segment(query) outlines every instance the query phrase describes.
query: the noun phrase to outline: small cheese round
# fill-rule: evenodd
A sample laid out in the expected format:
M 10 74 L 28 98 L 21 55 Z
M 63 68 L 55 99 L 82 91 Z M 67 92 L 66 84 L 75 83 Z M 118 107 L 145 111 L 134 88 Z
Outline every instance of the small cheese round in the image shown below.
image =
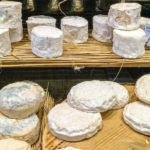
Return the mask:
M 0 29 L 0 57 L 3 57 L 11 54 L 11 44 L 9 34 L 9 30 L 7 29 Z
M 150 24 L 150 18 L 142 17 L 141 16 L 141 21 L 140 28 L 144 30 L 145 32 L 145 28 L 147 24 Z
M 4 87 L 0 90 L 0 112 L 11 118 L 13 118 L 20 119 L 25 118 L 34 113 L 38 111 L 42 106 L 44 102 L 44 99 L 45 93 L 42 87 L 40 87 L 37 83 L 24 81 L 25 82 L 16 82 L 8 85 Z
M 150 74 L 146 74 L 148 75 L 145 75 L 138 79 L 135 86 L 135 93 L 139 100 L 144 102 L 148 104 L 150 104 Z
M 0 146 L 1 150 L 31 150 L 31 146 L 26 142 L 24 141 L 18 140 L 11 138 L 7 138 L 9 139 L 4 139 L 0 140 Z
M 57 57 L 62 55 L 63 51 L 62 43 L 63 39 L 63 34 L 61 30 L 54 27 L 48 26 L 38 26 L 33 28 L 31 38 L 32 48 L 32 52 L 36 55 L 40 57 L 46 58 Z
M 113 34 L 113 28 L 108 25 L 108 16 L 106 15 L 97 15 L 93 17 L 93 27 L 92 34 L 93 38 L 97 40 L 97 41 L 104 42 L 112 42 Z
M 96 134 L 102 127 L 102 119 L 100 113 L 89 113 L 81 111 L 78 110 L 71 107 L 66 103 L 65 102 L 60 104 L 59 104 L 52 108 L 48 114 L 48 123 L 50 131 L 53 135 L 63 140 L 70 141 L 78 141 L 89 138 Z
M 108 24 L 114 28 L 116 29 L 125 30 L 134 30 L 139 28 L 140 26 L 140 17 L 141 9 L 141 5 L 137 3 L 119 3 L 111 5 L 108 15 Z
M 118 55 L 124 58 L 137 58 L 143 56 L 145 53 L 145 48 L 146 36 L 145 32 L 141 29 L 139 29 L 131 31 L 125 31 L 114 29 L 113 34 L 113 52 Z
M 60 149 L 56 149 L 59 150 L 82 150 L 80 149 L 75 148 L 69 146 L 69 147 L 62 148 Z
M 39 132 L 40 126 L 39 118 L 34 114 L 27 118 L 19 120 L 15 119 L 11 119 L 1 114 L 0 115 L 0 139 L 9 138 L 14 138 L 20 140 L 25 141 L 32 145 L 33 144 L 36 142 L 39 136 Z
M 65 42 L 72 43 L 83 43 L 87 41 L 88 39 L 88 21 L 85 19 L 81 17 L 77 16 L 68 16 L 61 19 L 61 29 L 63 32 L 63 38 Z
M 103 82 L 94 80 L 92 81 L 85 81 L 78 84 L 72 87 L 67 96 L 68 103 L 73 107 L 74 107 L 83 111 L 90 112 L 104 112 L 108 110 L 112 109 L 112 108 L 116 102 L 116 96 L 113 90 L 112 91 L 112 87 L 107 84 L 106 84 Z
M 138 132 L 143 134 L 146 135 L 150 136 L 150 120 L 149 122 L 150 118 L 150 106 L 146 104 L 139 101 L 138 101 L 131 103 L 125 106 L 123 113 L 123 118 L 126 124 L 127 124 L 133 129 Z
M 34 27 L 39 26 L 46 25 L 47 26 L 51 26 L 55 27 L 56 25 L 56 19 L 52 17 L 48 16 L 40 15 L 36 16 L 31 16 L 27 18 L 29 19 L 25 22 L 27 22 L 28 34 L 29 39 L 31 39 L 31 32 Z

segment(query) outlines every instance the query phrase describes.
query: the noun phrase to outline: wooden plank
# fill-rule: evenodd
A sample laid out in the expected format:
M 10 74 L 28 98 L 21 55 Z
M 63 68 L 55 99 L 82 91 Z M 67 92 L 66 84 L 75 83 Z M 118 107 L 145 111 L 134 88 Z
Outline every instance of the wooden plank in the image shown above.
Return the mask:
M 121 110 L 116 110 L 105 112 L 107 113 L 102 113 L 103 122 L 103 126 L 102 130 L 98 132 L 95 136 L 89 139 L 81 141 L 82 142 L 66 142 L 55 137 L 50 134 L 47 124 L 44 131 L 43 136 L 43 142 L 42 144 L 43 150 L 55 150 L 58 148 L 62 148 L 68 146 L 72 146 L 77 148 L 81 148 L 83 150 L 134 150 L 149 150 L 150 148 L 150 144 L 147 144 L 147 141 L 150 142 L 150 138 L 149 136 L 145 136 L 134 131 L 129 127 L 125 124 L 122 118 L 122 113 L 123 109 L 119 109 Z M 125 86 L 128 90 L 130 94 L 130 102 L 134 101 L 138 100 L 137 99 L 134 93 L 134 85 L 125 85 Z

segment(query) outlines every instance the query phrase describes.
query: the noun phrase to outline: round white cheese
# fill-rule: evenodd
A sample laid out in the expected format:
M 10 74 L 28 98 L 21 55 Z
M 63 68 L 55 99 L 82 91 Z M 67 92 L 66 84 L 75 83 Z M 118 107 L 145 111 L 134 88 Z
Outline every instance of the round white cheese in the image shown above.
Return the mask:
M 25 118 L 34 113 L 38 111 L 44 103 L 44 97 L 45 93 L 42 87 L 40 87 L 37 83 L 31 82 L 27 82 L 23 81 L 25 82 L 16 82 L 8 85 L 4 87 L 0 90 L 0 112 L 11 118 L 15 118 L 20 119 Z
M 36 55 L 40 57 L 46 58 L 57 57 L 62 55 L 63 51 L 62 43 L 63 39 L 63 34 L 61 30 L 54 27 L 46 26 L 38 26 L 33 28 L 31 38 L 32 48 L 32 52 Z
M 143 134 L 146 135 L 150 136 L 150 120 L 149 122 L 150 118 L 150 106 L 144 103 L 137 101 L 132 103 L 131 103 L 125 106 L 123 113 L 123 117 L 126 124 L 127 124 L 133 129 L 138 132 Z
M 92 34 L 93 38 L 97 40 L 97 41 L 104 42 L 112 42 L 113 34 L 113 28 L 108 25 L 108 16 L 106 15 L 97 15 L 93 17 L 93 27 Z
M 33 144 L 36 142 L 39 136 L 39 132 L 40 126 L 39 118 L 35 114 L 30 116 L 30 117 L 20 120 L 15 119 L 11 119 L 1 114 L 0 115 L 0 139 L 9 138 L 14 138 L 20 140 L 25 141 L 32 145 Z
M 0 29 L 0 57 L 3 57 L 11 54 L 11 44 L 9 34 L 9 30 L 7 29 Z
M 51 26 L 55 27 L 56 25 L 56 19 L 52 17 L 48 16 L 40 15 L 36 16 L 32 16 L 27 18 L 29 19 L 25 22 L 27 22 L 28 34 L 29 39 L 31 39 L 31 32 L 34 27 L 39 26 L 46 25 L 47 26 Z
M 150 18 L 142 17 L 141 16 L 141 20 L 140 23 L 141 21 L 140 28 L 143 29 L 145 32 L 145 28 L 147 24 L 150 24 Z
M 134 30 L 139 28 L 140 26 L 140 17 L 141 9 L 141 5 L 137 3 L 119 3 L 111 5 L 108 15 L 108 24 L 114 28 L 116 29 L 125 30 Z
M 62 148 L 60 149 L 56 149 L 59 150 L 82 150 L 80 149 L 75 148 L 69 146 L 69 147 Z
M 18 140 L 11 138 L 7 138 L 9 139 L 4 139 L 0 140 L 0 146 L 1 150 L 31 150 L 31 146 L 26 142 L 24 141 Z
M 78 110 L 71 107 L 66 103 L 62 103 L 57 105 L 53 108 L 52 108 L 48 114 L 48 123 L 50 131 L 53 135 L 63 140 L 70 141 L 78 141 L 89 138 L 96 134 L 102 127 L 102 119 L 100 113 L 89 113 Z
M 83 43 L 87 41 L 88 39 L 88 21 L 85 19 L 81 17 L 77 16 L 68 16 L 61 19 L 61 29 L 63 32 L 63 38 L 65 42 L 72 43 Z
M 146 36 L 145 32 L 141 29 L 139 29 L 131 31 L 126 31 L 114 29 L 113 34 L 113 52 L 118 55 L 125 58 L 137 58 L 143 56 L 145 53 L 145 48 Z

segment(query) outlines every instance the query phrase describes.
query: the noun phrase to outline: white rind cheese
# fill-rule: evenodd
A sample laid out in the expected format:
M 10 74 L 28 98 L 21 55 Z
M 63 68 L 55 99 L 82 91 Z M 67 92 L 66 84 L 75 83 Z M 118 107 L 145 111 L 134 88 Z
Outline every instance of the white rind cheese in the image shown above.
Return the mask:
M 69 147 L 62 148 L 60 149 L 56 149 L 59 150 L 82 150 L 80 149 L 75 148 L 69 146 Z
M 31 38 L 31 32 L 34 27 L 38 26 L 42 26 L 42 25 L 55 27 L 56 25 L 56 19 L 52 17 L 48 16 L 38 15 L 40 16 L 33 16 L 29 17 L 27 21 L 26 20 L 28 29 L 28 36 L 30 40 Z
M 0 29 L 0 57 L 3 57 L 11 54 L 11 44 L 9 34 L 9 30 L 7 29 Z
M 39 136 L 39 132 L 40 126 L 39 118 L 35 114 L 30 116 L 31 117 L 26 118 L 21 120 L 11 119 L 1 114 L 0 115 L 0 139 L 9 138 L 14 138 L 20 140 L 25 141 L 30 144 L 32 145 L 33 144 L 36 142 Z
M 9 139 L 4 139 L 0 140 L 0 146 L 1 150 L 31 150 L 31 146 L 26 142 L 24 141 L 18 140 L 11 138 L 7 138 Z
M 150 24 L 150 18 L 141 17 L 141 21 L 140 28 L 144 30 L 145 32 L 145 28 L 147 24 Z
M 113 34 L 113 28 L 108 25 L 108 16 L 106 15 L 97 15 L 93 17 L 93 27 L 92 34 L 93 38 L 97 40 L 97 41 L 104 42 L 110 42 L 108 43 L 112 42 Z
M 54 27 L 46 26 L 38 26 L 33 28 L 31 38 L 32 48 L 32 52 L 36 55 L 40 57 L 46 58 L 57 57 L 62 55 L 63 51 L 62 43 L 63 41 L 63 34 L 61 30 Z
M 63 38 L 65 42 L 72 43 L 83 43 L 87 41 L 88 39 L 88 21 L 85 19 L 81 17 L 77 16 L 68 16 L 61 19 L 61 29 L 63 32 Z
M 126 124 L 130 126 L 130 127 L 136 131 L 145 135 L 146 135 L 150 136 L 150 120 L 149 122 L 150 114 L 150 106 L 146 104 L 139 101 L 138 101 L 131 103 L 125 106 L 123 113 L 123 117 Z
M 0 112 L 11 118 L 13 118 L 20 119 L 25 118 L 34 113 L 38 111 L 42 106 L 44 102 L 44 97 L 45 93 L 43 89 L 37 84 L 33 82 L 16 82 L 3 87 L 0 91 Z
M 141 29 L 139 29 L 131 31 L 125 31 L 114 29 L 113 34 L 113 52 L 118 55 L 124 58 L 137 58 L 143 56 L 145 53 L 145 48 L 146 36 L 145 32 Z
M 70 141 L 78 141 L 89 138 L 96 134 L 102 127 L 102 119 L 100 113 L 89 113 L 81 111 L 78 110 L 71 107 L 66 103 L 62 103 L 57 105 L 53 108 L 52 108 L 48 114 L 48 123 L 50 131 L 53 135 L 63 140 Z
M 140 26 L 140 17 L 141 9 L 141 5 L 136 3 L 119 3 L 111 5 L 108 15 L 108 24 L 114 28 L 116 29 L 125 30 L 134 30 L 139 28 Z

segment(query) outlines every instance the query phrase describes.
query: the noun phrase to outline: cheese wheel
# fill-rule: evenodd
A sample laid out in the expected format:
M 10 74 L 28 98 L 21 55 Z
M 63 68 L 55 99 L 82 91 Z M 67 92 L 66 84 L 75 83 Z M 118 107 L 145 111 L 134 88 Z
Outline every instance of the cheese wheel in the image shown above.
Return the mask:
M 32 145 L 33 144 L 36 142 L 39 136 L 39 132 L 40 126 L 39 118 L 35 114 L 30 116 L 30 117 L 20 120 L 15 119 L 11 119 L 1 114 L 0 115 L 0 139 L 9 138 L 14 138 L 20 140 L 25 141 Z
M 97 15 L 93 17 L 93 27 L 92 34 L 93 38 L 97 40 L 97 41 L 104 42 L 112 42 L 113 35 L 113 31 L 112 26 L 111 28 L 108 24 L 108 16 L 106 15 Z
M 60 149 L 56 149 L 59 150 L 82 150 L 80 149 L 75 148 L 69 146 L 69 147 L 62 148 Z
M 44 97 L 45 93 L 43 89 L 37 84 L 33 82 L 25 81 L 23 82 L 16 82 L 8 85 L 4 87 L 0 90 L 0 112 L 11 118 L 13 118 L 20 119 L 25 118 L 34 113 L 38 111 L 42 106 L 44 102 Z
M 11 44 L 9 34 L 9 30 L 7 29 L 0 29 L 0 57 L 3 57 L 11 54 Z
M 11 138 L 7 138 L 9 139 L 4 139 L 0 140 L 0 146 L 1 150 L 31 150 L 31 146 L 26 142 L 24 141 L 18 140 Z
M 48 123 L 50 131 L 53 135 L 63 140 L 70 141 L 78 141 L 89 138 L 96 134 L 102 127 L 102 119 L 100 113 L 89 113 L 81 111 L 78 110 L 71 107 L 66 103 L 65 102 L 60 104 L 59 104 L 52 108 L 48 114 Z
M 61 30 L 54 27 L 46 26 L 38 26 L 34 28 L 33 27 L 31 38 L 32 48 L 32 52 L 36 55 L 40 57 L 46 58 L 57 57 L 62 55 L 63 51 L 62 44 L 63 38 L 63 34 Z
M 137 58 L 143 56 L 145 53 L 145 48 L 146 36 L 145 32 L 141 29 L 139 29 L 131 31 L 125 31 L 114 29 L 113 34 L 113 52 L 118 55 L 124 58 Z
M 36 16 L 32 16 L 27 18 L 29 19 L 25 22 L 27 22 L 28 34 L 29 39 L 31 39 L 31 32 L 34 27 L 44 25 L 48 26 L 52 26 L 55 27 L 56 25 L 56 19 L 52 17 L 48 16 L 40 15 Z
M 114 28 L 116 29 L 125 30 L 134 30 L 139 28 L 140 26 L 140 17 L 141 9 L 141 5 L 137 3 L 119 3 L 111 5 L 108 15 L 108 24 Z
M 61 29 L 63 32 L 63 38 L 65 42 L 72 43 L 83 43 L 87 41 L 88 39 L 88 21 L 85 19 L 81 17 L 77 16 L 68 16 L 61 19 Z
M 140 28 L 144 30 L 145 32 L 145 28 L 147 24 L 150 24 L 150 18 L 142 17 L 141 16 L 141 21 Z

